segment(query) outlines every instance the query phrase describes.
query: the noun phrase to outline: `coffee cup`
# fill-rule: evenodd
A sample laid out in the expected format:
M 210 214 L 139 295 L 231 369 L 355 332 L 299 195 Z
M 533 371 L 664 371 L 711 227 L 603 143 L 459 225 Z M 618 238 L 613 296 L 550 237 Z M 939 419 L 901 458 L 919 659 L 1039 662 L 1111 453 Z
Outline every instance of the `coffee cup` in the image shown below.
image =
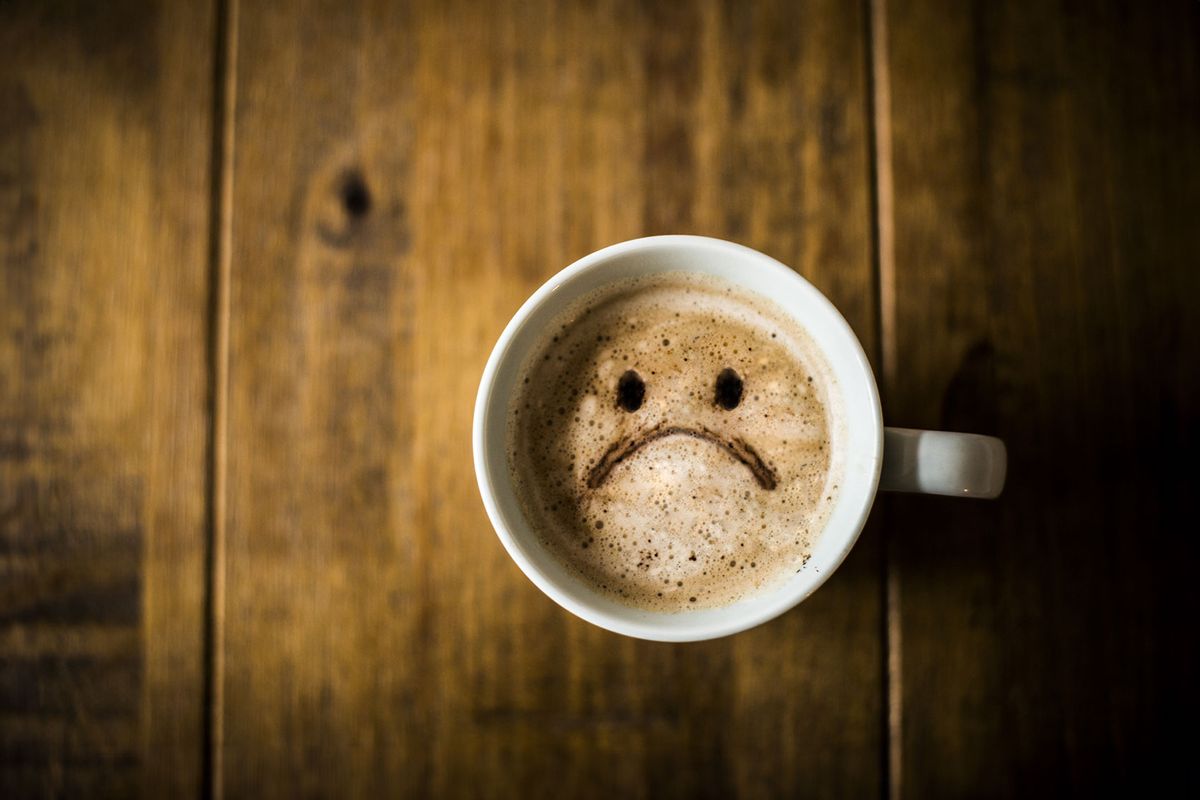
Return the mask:
M 879 490 L 993 499 L 1003 490 L 1007 453 L 1001 439 L 973 434 L 884 427 L 876 379 L 857 336 L 831 302 L 804 278 L 771 257 L 741 245 L 699 236 L 654 236 L 612 245 L 582 258 L 552 277 L 523 304 L 500 335 L 484 370 L 476 400 L 473 427 L 474 466 L 483 504 L 501 543 L 525 575 L 552 600 L 580 618 L 617 633 L 655 641 L 695 641 L 729 635 L 766 622 L 799 604 L 834 573 L 860 535 Z M 546 547 L 519 502 L 510 466 L 509 403 L 518 390 L 523 365 L 543 340 L 546 329 L 573 303 L 611 284 L 650 277 L 661 273 L 693 273 L 721 280 L 768 301 L 799 324 L 818 349 L 838 389 L 830 447 L 836 451 L 838 488 L 801 569 L 770 586 L 726 605 L 668 612 L 626 604 L 600 591 L 571 570 Z

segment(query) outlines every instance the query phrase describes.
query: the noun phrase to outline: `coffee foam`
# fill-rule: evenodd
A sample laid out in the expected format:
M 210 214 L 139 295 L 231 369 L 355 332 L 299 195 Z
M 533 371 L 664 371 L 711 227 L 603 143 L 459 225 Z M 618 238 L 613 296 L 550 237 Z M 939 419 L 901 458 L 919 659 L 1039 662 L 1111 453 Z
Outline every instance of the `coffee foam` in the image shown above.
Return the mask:
M 530 524 L 548 550 L 590 586 L 626 604 L 659 612 L 725 606 L 777 583 L 804 566 L 838 490 L 829 412 L 836 389 L 830 370 L 806 332 L 773 304 L 719 279 L 687 273 L 667 273 L 611 284 L 580 299 L 556 319 L 524 365 L 510 408 L 507 427 L 509 464 L 517 497 Z M 743 381 L 740 403 L 728 411 L 716 401 L 716 379 L 727 368 Z M 632 369 L 645 385 L 640 407 L 628 411 L 618 403 L 618 381 Z

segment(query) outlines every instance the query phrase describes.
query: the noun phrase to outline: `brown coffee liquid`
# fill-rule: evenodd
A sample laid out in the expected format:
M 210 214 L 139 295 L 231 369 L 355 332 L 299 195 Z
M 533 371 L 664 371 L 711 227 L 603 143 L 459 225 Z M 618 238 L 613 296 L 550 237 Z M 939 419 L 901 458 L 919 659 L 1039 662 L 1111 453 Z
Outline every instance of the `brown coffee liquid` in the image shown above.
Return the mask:
M 628 605 L 656 611 L 674 611 L 728 605 L 777 583 L 801 568 L 823 526 L 837 489 L 830 478 L 831 421 L 827 409 L 833 384 L 829 370 L 805 331 L 773 304 L 719 279 L 687 273 L 667 273 L 611 285 L 577 302 L 557 319 L 525 364 L 510 406 L 507 430 L 510 467 L 520 505 L 541 541 L 569 570 L 602 593 Z

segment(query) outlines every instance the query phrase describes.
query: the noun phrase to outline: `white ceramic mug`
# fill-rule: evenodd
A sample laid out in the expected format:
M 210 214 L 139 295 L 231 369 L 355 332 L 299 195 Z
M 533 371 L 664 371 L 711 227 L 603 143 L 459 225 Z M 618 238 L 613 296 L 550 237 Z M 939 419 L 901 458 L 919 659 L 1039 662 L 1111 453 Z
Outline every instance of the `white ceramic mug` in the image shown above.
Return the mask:
M 552 277 L 521 306 L 501 335 L 485 367 L 475 405 L 473 439 L 475 470 L 484 505 L 498 536 L 514 561 L 545 594 L 578 617 L 618 633 L 658 641 L 695 641 L 732 634 L 762 623 L 792 608 L 818 588 L 842 562 L 864 527 L 878 489 L 995 498 L 1004 486 L 1006 450 L 1000 439 L 969 434 L 884 428 L 876 381 L 859 341 L 837 309 L 810 283 L 776 260 L 748 248 L 720 240 L 694 236 L 657 236 L 619 243 L 586 256 Z M 840 396 L 830 439 L 840 475 L 831 478 L 840 486 L 827 522 L 802 570 L 770 589 L 725 607 L 670 613 L 642 610 L 616 603 L 577 578 L 541 545 L 520 508 L 509 474 L 506 447 L 507 410 L 521 366 L 551 321 L 576 298 L 611 282 L 652 273 L 682 270 L 717 276 L 767 298 L 796 319 L 823 352 Z

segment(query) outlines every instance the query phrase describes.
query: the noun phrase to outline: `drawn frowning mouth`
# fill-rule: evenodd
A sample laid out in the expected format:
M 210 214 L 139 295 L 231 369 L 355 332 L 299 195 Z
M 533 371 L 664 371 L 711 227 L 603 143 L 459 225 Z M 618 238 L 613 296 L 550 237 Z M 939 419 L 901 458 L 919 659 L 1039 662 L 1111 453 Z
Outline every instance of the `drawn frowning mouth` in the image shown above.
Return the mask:
M 708 442 L 717 446 L 748 468 L 759 486 L 766 490 L 776 489 L 778 479 L 775 470 L 766 464 L 753 447 L 741 439 L 724 436 L 702 427 L 691 427 L 662 424 L 639 434 L 623 438 L 612 444 L 588 474 L 587 487 L 594 489 L 602 485 L 617 465 L 631 457 L 648 444 L 663 438 L 676 435 L 686 436 Z

